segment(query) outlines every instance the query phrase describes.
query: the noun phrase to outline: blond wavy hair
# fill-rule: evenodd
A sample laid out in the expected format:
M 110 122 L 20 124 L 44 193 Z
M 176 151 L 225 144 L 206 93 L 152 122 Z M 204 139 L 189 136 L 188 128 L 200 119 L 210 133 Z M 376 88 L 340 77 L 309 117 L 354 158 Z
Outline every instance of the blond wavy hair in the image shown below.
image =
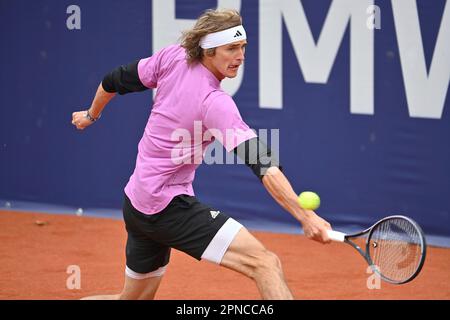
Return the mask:
M 182 32 L 181 41 L 181 45 L 186 51 L 186 56 L 189 63 L 200 61 L 204 55 L 204 50 L 200 47 L 199 43 L 202 37 L 206 36 L 208 34 L 218 32 L 241 25 L 242 23 L 242 18 L 238 11 L 233 9 L 208 9 L 198 19 L 195 25 L 192 29 L 188 30 Z M 210 56 L 215 54 L 215 48 L 205 50 L 206 54 Z

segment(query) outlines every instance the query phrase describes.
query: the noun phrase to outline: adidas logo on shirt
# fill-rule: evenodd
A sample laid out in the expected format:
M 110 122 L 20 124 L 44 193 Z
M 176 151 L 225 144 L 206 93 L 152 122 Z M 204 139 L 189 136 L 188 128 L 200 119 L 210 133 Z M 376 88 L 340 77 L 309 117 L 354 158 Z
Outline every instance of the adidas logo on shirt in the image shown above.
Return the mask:
M 221 211 L 210 211 L 210 213 L 213 219 L 215 219 L 220 212 Z
M 238 29 L 234 37 L 234 38 L 242 36 L 242 34 Z

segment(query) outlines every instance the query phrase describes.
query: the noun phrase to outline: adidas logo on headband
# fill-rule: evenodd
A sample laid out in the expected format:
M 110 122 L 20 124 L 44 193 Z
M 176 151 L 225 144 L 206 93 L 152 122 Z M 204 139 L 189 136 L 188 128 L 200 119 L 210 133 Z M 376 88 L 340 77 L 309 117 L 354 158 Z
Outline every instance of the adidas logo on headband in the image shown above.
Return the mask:
M 241 36 L 242 36 L 242 34 L 238 29 L 236 33 L 234 36 L 234 38 Z

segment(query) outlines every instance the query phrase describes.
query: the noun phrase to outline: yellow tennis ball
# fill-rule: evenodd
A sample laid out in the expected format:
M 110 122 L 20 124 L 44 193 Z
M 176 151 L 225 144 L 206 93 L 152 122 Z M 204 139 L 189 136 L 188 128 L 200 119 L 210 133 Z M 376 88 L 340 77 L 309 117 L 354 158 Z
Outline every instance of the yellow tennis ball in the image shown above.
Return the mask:
M 306 191 L 301 193 L 298 197 L 298 202 L 302 208 L 306 209 L 307 210 L 316 210 L 320 205 L 320 198 L 316 193 L 308 191 Z

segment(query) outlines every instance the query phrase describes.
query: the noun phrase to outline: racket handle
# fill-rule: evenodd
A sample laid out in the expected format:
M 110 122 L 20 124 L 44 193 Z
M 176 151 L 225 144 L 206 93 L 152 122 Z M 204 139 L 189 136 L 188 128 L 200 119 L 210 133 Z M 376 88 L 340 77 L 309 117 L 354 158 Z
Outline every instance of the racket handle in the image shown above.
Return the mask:
M 327 233 L 329 237 L 332 241 L 340 242 L 344 242 L 346 234 L 341 232 L 331 230 L 327 230 Z

